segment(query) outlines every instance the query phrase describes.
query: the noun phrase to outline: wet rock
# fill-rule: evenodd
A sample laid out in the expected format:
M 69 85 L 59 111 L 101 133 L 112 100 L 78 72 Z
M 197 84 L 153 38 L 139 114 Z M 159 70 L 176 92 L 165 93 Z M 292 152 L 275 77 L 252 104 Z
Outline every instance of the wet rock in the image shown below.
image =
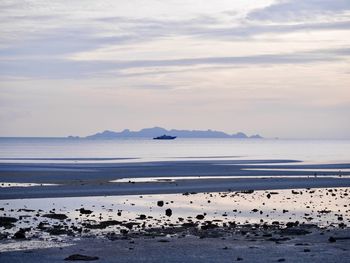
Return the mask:
M 205 216 L 200 214 L 196 216 L 196 219 L 201 220 L 203 220 Z
M 107 227 L 115 225 L 121 225 L 122 223 L 122 222 L 114 220 L 106 220 L 108 221 L 103 221 L 98 224 L 83 224 L 84 227 L 91 229 L 105 229 Z
M 73 232 L 70 230 L 68 230 L 64 228 L 56 227 L 51 227 L 53 228 L 49 228 L 45 230 L 47 232 L 51 235 L 57 236 L 60 235 L 73 235 Z
M 213 229 L 218 228 L 218 225 L 210 223 L 208 223 L 201 226 L 202 231 L 203 230 Z
M 19 209 L 18 212 L 35 212 L 35 210 L 27 209 L 22 208 L 24 209 Z
M 169 208 L 168 210 L 167 208 L 165 212 L 166 216 L 170 217 L 172 214 L 172 210 Z
M 295 222 L 287 222 L 286 225 L 287 228 L 294 227 L 298 226 L 299 224 L 299 222 L 297 221 Z
M 158 201 L 157 204 L 159 207 L 163 207 L 164 203 L 164 201 Z
M 93 211 L 87 209 L 81 208 L 80 207 L 79 212 L 82 214 L 91 214 Z
M 139 223 L 133 222 L 129 222 L 121 225 L 131 230 L 134 226 L 137 226 L 141 224 Z
M 145 220 L 147 218 L 146 215 L 142 214 L 140 215 L 135 219 L 141 220 Z
M 241 192 L 241 193 L 246 194 L 250 194 L 254 193 L 254 190 L 244 190 L 242 191 Z
M 24 239 L 26 238 L 25 233 L 26 232 L 22 229 L 21 229 L 14 234 L 14 239 Z
M 40 222 L 37 227 L 37 228 L 41 230 L 45 230 L 49 228 L 50 225 L 46 223 L 42 222 Z
M 197 227 L 198 225 L 192 222 L 187 222 L 189 223 L 184 223 L 183 222 L 182 227 L 187 228 Z
M 53 219 L 62 220 L 69 218 L 64 214 L 45 214 L 41 216 L 47 218 Z
M 90 256 L 78 254 L 73 254 L 63 260 L 68 261 L 92 261 L 97 260 L 100 258 L 95 256 Z
M 19 220 L 13 217 L 0 217 L 0 227 L 5 227 L 3 228 L 7 229 L 11 228 L 15 226 L 14 223 L 18 221 Z

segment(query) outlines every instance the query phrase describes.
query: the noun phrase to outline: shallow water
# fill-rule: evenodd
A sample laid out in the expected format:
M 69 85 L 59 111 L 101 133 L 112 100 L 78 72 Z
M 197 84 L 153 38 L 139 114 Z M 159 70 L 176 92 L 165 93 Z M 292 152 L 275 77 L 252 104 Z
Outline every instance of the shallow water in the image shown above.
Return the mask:
M 286 159 L 299 160 L 311 163 L 330 163 L 349 162 L 350 154 L 350 140 L 298 140 L 256 139 L 184 139 L 180 138 L 170 141 L 163 141 L 148 139 L 125 139 L 103 140 L 71 139 L 61 138 L 0 138 L 0 162 L 31 163 L 35 162 L 52 163 L 86 163 L 97 162 L 102 163 L 156 161 L 187 160 L 220 159 L 224 160 L 235 159 Z

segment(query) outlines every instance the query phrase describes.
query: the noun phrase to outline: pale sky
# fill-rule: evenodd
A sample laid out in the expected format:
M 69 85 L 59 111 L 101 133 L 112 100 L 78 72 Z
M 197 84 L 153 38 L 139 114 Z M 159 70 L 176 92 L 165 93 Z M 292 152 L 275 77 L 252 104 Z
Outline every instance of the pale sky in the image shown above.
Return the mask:
M 181 129 L 213 129 L 233 133 L 240 131 L 250 134 L 258 133 L 266 137 L 295 138 L 350 138 L 350 0 L 239 0 L 117 0 L 61 0 L 57 1 L 41 0 L 0 0 L 0 136 L 48 136 L 87 135 L 103 130 L 139 129 L 156 126 Z

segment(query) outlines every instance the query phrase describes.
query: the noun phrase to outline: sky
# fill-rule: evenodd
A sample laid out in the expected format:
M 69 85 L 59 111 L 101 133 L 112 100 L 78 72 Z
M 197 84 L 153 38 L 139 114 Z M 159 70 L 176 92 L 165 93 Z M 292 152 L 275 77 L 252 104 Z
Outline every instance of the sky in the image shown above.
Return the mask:
M 180 129 L 211 129 L 234 133 L 242 131 L 248 134 L 260 134 L 266 137 L 295 138 L 350 138 L 350 0 L 214 0 L 98 0 L 56 0 L 0 0 L 0 136 L 48 136 L 87 135 L 104 130 L 138 129 L 156 126 Z

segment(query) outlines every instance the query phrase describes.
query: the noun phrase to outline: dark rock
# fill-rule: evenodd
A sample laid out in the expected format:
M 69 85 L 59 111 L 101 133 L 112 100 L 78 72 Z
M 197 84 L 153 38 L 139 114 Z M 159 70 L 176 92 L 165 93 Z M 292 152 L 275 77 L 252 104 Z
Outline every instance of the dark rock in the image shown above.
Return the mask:
M 93 211 L 82 208 L 80 208 L 79 211 L 81 214 L 91 214 Z
M 19 209 L 18 212 L 35 212 L 35 210 L 27 209 Z
M 164 205 L 164 201 L 158 201 L 157 204 L 160 208 L 161 207 Z
M 21 229 L 15 233 L 14 236 L 15 239 L 25 239 L 26 238 L 25 233 L 26 232 L 22 229 Z
M 3 228 L 8 229 L 14 227 L 14 226 L 13 222 L 14 223 L 18 221 L 18 219 L 11 217 L 0 217 L 0 227 L 5 227 Z
M 246 194 L 250 194 L 254 193 L 254 190 L 244 190 L 242 191 L 241 192 L 241 193 Z
M 110 226 L 117 225 L 121 225 L 122 223 L 122 222 L 114 220 L 106 220 L 108 221 L 103 221 L 98 224 L 83 224 L 84 227 L 91 229 L 103 229 Z
M 237 257 L 236 261 L 242 261 L 243 259 L 244 258 L 238 257 Z
M 201 220 L 203 220 L 205 216 L 200 214 L 196 216 L 196 219 Z
M 98 260 L 99 258 L 95 256 L 89 256 L 78 254 L 73 254 L 63 260 L 68 261 L 91 261 Z
M 295 227 L 299 225 L 299 221 L 294 221 L 296 222 L 287 222 L 286 225 L 287 228 Z
M 278 262 L 284 262 L 286 260 L 283 258 L 281 258 L 276 261 Z
M 47 218 L 53 219 L 62 220 L 69 218 L 64 214 L 45 214 L 41 216 Z
M 170 217 L 172 214 L 172 210 L 170 209 L 166 209 L 165 213 L 166 215 L 166 216 Z
M 147 218 L 146 215 L 142 214 L 140 215 L 138 215 L 140 216 L 135 219 L 144 220 Z

